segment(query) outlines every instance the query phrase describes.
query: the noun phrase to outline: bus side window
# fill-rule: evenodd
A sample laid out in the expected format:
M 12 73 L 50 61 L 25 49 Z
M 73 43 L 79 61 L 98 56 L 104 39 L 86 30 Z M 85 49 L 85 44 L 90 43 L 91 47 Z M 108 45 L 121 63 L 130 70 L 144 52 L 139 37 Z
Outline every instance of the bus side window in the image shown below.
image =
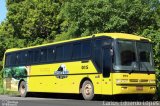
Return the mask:
M 27 63 L 28 53 L 26 51 L 22 51 L 20 54 L 20 60 L 21 60 L 20 64 L 23 65 L 27 65 Z
M 40 61 L 40 50 L 38 49 L 39 50 L 35 50 L 34 53 L 34 63 L 39 63 Z
M 41 49 L 40 54 L 40 61 L 42 62 L 46 62 L 47 58 L 47 49 L 45 48 L 43 49 Z
M 11 65 L 11 54 L 7 54 L 6 57 L 5 62 L 5 66 L 7 66 L 7 67 Z
M 22 65 L 21 60 L 21 55 L 19 51 L 17 54 L 16 52 L 16 66 L 18 66 Z
M 14 66 L 15 64 L 15 54 L 13 52 L 11 55 L 10 66 Z
M 47 61 L 49 62 L 53 61 L 51 62 L 55 61 L 55 47 L 49 47 L 47 50 Z
M 56 60 L 58 61 L 63 59 L 63 46 L 57 46 L 56 49 Z
M 94 43 L 94 55 L 93 53 L 94 57 L 94 61 L 99 71 L 102 72 L 103 68 L 102 63 L 103 56 L 102 58 L 102 48 L 107 45 L 110 45 L 111 44 L 111 40 L 109 39 L 96 39 Z M 98 54 L 100 55 L 97 55 Z
M 72 45 L 71 44 L 67 44 L 63 46 L 63 57 L 64 55 L 63 60 L 70 60 L 72 55 Z
M 102 62 L 101 61 L 102 57 L 101 53 L 102 55 L 102 46 L 101 48 L 102 43 L 102 39 L 97 39 L 96 41 L 95 39 L 94 48 L 94 61 L 99 71 L 102 72 Z M 98 55 L 97 56 L 97 54 L 98 54 Z
M 73 53 L 72 57 L 73 59 L 77 59 L 81 58 L 81 43 L 77 43 L 73 45 Z
M 82 58 L 86 58 L 90 57 L 91 53 L 91 42 L 89 41 L 84 41 L 82 44 Z
M 28 63 L 28 59 L 27 61 L 28 57 L 29 59 L 28 52 L 24 52 L 23 55 L 24 56 L 22 61 L 25 61 L 23 62 L 25 65 L 29 65 L 26 63 Z
M 33 62 L 33 51 L 28 51 L 29 56 L 28 60 L 28 64 L 31 65 Z
M 17 61 L 16 59 L 17 63 L 16 64 L 17 66 L 21 65 L 21 57 L 20 53 L 17 53 Z

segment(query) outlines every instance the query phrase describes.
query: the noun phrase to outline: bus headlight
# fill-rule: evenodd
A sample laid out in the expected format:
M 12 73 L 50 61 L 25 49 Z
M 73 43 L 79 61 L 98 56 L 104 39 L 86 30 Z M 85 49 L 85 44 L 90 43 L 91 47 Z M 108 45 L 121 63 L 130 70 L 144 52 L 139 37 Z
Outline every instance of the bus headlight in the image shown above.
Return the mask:
M 116 79 L 116 83 L 127 83 L 128 81 L 128 79 Z

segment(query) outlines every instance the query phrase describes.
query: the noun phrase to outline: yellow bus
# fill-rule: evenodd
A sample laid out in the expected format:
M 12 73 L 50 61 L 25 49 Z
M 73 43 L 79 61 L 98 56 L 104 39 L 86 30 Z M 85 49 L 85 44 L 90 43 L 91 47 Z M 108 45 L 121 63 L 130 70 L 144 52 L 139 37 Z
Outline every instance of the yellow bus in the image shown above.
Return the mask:
M 98 94 L 102 95 L 137 94 L 148 94 L 153 95 L 156 90 L 156 81 L 154 68 L 152 48 L 152 44 L 150 40 L 146 38 L 134 35 L 122 33 L 99 33 L 91 36 L 85 37 L 69 40 L 53 43 L 46 44 L 38 46 L 23 48 L 10 49 L 6 51 L 4 56 L 3 77 L 3 83 L 5 90 L 18 91 L 23 98 L 30 92 L 63 93 L 81 94 L 85 100 L 92 100 L 94 96 Z

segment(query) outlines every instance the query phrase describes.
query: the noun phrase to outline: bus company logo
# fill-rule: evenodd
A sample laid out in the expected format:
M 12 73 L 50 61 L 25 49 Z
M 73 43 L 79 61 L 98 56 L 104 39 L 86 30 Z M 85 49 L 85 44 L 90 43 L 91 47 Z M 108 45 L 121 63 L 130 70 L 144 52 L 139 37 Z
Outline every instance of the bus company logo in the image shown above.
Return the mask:
M 65 64 L 61 64 L 57 71 L 54 72 L 54 74 L 57 78 L 62 79 L 67 78 L 69 76 L 66 74 L 69 74 L 69 72 L 66 68 Z

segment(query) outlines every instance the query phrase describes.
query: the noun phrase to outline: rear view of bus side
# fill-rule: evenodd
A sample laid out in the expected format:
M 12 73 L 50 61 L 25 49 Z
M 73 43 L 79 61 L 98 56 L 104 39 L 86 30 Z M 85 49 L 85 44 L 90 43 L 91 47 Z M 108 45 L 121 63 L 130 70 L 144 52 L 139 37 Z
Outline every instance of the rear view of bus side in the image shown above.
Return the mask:
M 149 39 L 129 34 L 119 33 L 102 33 L 91 36 L 85 37 L 69 40 L 59 42 L 24 48 L 14 49 L 10 49 L 6 51 L 4 56 L 3 79 L 3 83 L 5 90 L 18 91 L 22 97 L 26 97 L 28 92 L 67 93 L 77 94 L 81 93 L 85 100 L 92 100 L 96 94 L 105 95 L 133 94 L 155 94 L 156 88 L 156 81 L 153 60 L 152 45 Z

